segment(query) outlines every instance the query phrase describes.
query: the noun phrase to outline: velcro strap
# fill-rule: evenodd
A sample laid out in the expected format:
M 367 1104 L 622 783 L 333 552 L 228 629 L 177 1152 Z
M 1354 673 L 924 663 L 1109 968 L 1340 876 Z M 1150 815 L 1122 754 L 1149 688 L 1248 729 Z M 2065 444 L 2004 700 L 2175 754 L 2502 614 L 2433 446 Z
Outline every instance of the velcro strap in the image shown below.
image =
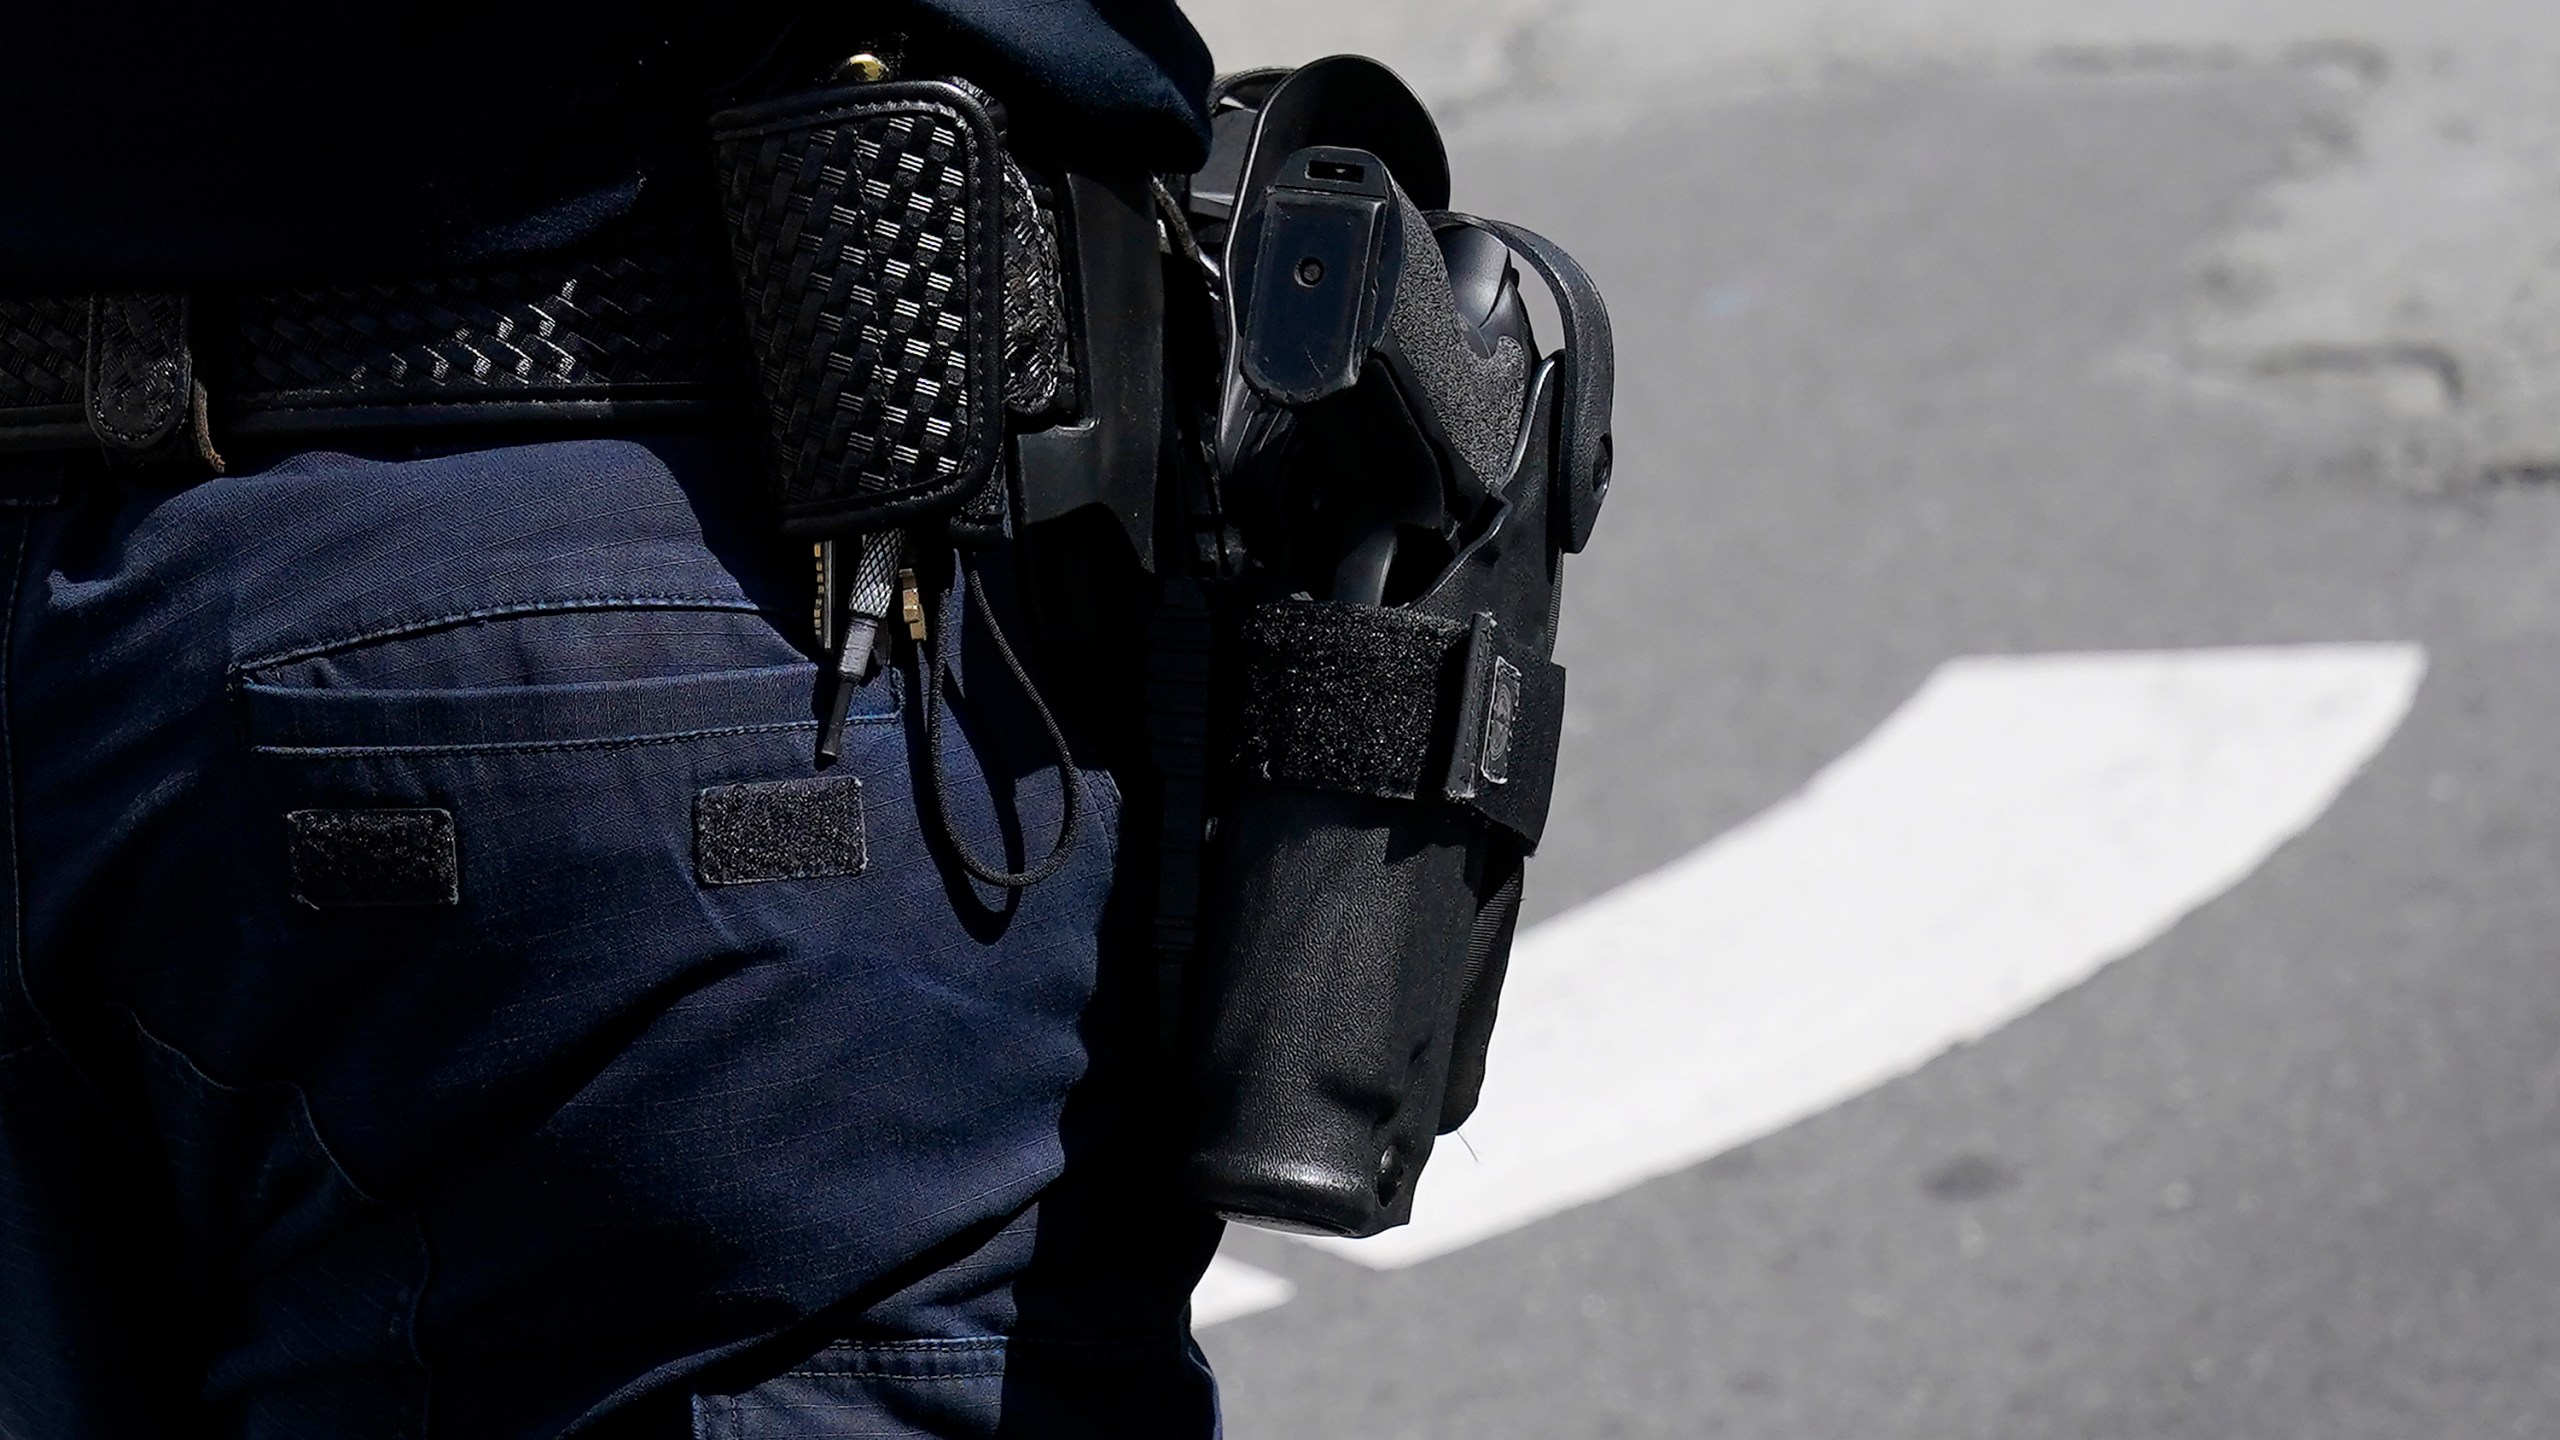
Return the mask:
M 1464 623 L 1409 611 L 1317 601 L 1285 601 L 1257 607 L 1246 616 L 1239 639 L 1242 679 L 1234 763 L 1250 778 L 1294 787 L 1456 805 L 1536 849 L 1548 814 L 1564 701 L 1564 671 L 1545 656 L 1516 645 L 1489 613 Z

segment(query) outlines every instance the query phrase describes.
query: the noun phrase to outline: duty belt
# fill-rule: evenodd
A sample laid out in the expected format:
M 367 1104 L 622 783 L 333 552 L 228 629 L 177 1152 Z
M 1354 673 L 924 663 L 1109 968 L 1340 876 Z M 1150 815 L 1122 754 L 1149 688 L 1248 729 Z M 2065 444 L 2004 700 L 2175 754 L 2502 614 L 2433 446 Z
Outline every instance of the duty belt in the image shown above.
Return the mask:
M 0 453 L 101 448 L 112 458 L 135 460 L 190 452 L 214 438 L 297 443 L 356 432 L 560 428 L 684 422 L 727 414 L 741 404 L 746 378 L 733 285 L 713 216 L 628 222 L 571 250 L 483 270 L 412 279 L 191 295 L 126 293 L 0 298 Z
M 814 297 L 829 283 L 925 326 L 973 306 L 985 322 L 968 387 L 922 385 L 948 411 L 971 389 L 984 426 L 1055 419 L 1080 388 L 1065 333 L 1057 210 L 1050 192 L 1008 155 L 983 113 L 968 146 L 933 156 L 953 179 L 924 206 L 902 191 L 886 195 L 913 234 L 898 236 L 873 267 L 909 274 L 898 247 L 932 247 L 944 222 L 986 266 L 947 294 L 918 285 L 912 298 L 866 274 L 845 280 L 791 260 L 809 206 L 771 156 L 750 153 L 729 168 L 760 208 L 727 219 L 706 193 L 696 207 L 626 220 L 574 247 L 483 269 L 417 278 L 195 294 L 122 292 L 0 298 L 0 454 L 102 449 L 111 462 L 218 465 L 219 443 L 299 444 L 416 432 L 588 432 L 743 417 L 760 397 L 786 432 L 827 430 L 812 404 L 831 395 L 857 316 L 827 314 L 848 332 L 833 356 L 806 331 L 810 315 L 755 292 L 765 277 L 784 274 Z M 850 121 L 832 113 L 796 129 L 873 147 L 948 141 L 957 125 L 936 108 L 965 102 L 965 92 L 939 84 L 870 87 L 882 97 Z M 796 493 L 816 477 L 779 475 L 787 508 L 832 515 L 844 501 Z M 876 385 L 885 394 L 920 385 L 912 367 L 880 363 Z

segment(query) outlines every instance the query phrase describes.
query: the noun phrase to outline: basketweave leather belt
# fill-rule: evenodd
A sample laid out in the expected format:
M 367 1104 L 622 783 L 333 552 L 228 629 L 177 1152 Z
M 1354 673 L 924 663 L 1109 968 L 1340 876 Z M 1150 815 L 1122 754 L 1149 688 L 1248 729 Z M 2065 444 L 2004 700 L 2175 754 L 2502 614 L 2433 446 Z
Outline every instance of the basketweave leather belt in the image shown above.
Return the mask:
M 493 268 L 418 279 L 193 295 L 119 293 L 0 299 L 0 452 L 103 449 L 111 459 L 206 458 L 212 441 L 304 442 L 347 433 L 674 423 L 728 414 L 740 405 L 747 380 L 735 294 L 715 216 L 629 221 L 571 250 Z
M 1084 397 L 1070 313 L 1057 189 L 1030 174 L 1006 144 L 1002 106 L 964 79 L 890 79 L 888 63 L 866 54 L 845 61 L 831 82 L 711 116 L 712 189 L 697 207 L 663 204 L 562 252 L 487 269 L 401 281 L 248 290 L 224 295 L 131 292 L 0 298 L 0 454 L 98 449 L 111 464 L 221 471 L 224 444 L 300 444 L 358 435 L 652 427 L 761 409 L 769 504 L 784 533 L 824 541 L 936 521 L 985 531 L 1007 437 L 1060 424 Z

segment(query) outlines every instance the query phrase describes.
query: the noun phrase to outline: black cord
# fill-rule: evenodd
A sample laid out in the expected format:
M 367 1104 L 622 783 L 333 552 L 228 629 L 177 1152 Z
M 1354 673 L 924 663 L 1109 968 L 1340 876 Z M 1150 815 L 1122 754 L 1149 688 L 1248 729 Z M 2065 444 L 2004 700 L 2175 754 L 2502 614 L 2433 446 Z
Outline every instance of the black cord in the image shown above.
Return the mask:
M 928 788 L 945 837 L 965 871 L 978 880 L 1005 889 L 1026 889 L 1056 875 L 1067 864 L 1080 831 L 1082 796 L 1080 777 L 1059 723 L 1029 677 L 992 612 L 978 573 L 963 558 L 958 564 L 965 581 L 971 610 L 981 617 L 996 652 L 1022 690 L 1045 729 L 1055 752 L 1062 784 L 1063 814 L 1059 838 L 1048 857 L 1021 872 L 1006 872 L 978 857 L 961 837 L 950 808 L 942 755 L 942 693 L 946 669 L 942 654 L 932 646 L 950 647 L 958 633 L 952 616 L 959 585 L 946 592 L 932 645 L 922 647 L 926 676 L 924 711 Z

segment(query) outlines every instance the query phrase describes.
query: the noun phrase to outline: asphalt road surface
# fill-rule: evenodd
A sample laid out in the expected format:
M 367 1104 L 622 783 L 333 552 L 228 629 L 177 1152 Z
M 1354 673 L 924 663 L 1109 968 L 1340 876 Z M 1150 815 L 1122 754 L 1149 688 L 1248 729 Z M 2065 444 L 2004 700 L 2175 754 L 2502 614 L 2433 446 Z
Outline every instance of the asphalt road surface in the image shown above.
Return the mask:
M 1295 1287 L 1287 1302 L 1206 1329 L 1237 1440 L 1393 1437 L 2456 1437 L 2560 1434 L 2560 469 L 2560 376 L 2543 357 L 2560 331 L 2560 44 L 2524 5 L 2144 6 L 1903 0 L 1875 26 L 1786 27 L 1837 5 L 1651 6 L 1267 6 L 1197 5 L 1228 64 L 1375 47 L 1450 106 L 1461 206 L 1529 223 L 1573 247 L 1609 290 L 1621 329 L 1618 482 L 1595 545 L 1570 570 L 1564 650 L 1574 690 L 1556 819 L 1531 879 L 1531 920 L 1562 918 L 1745 827 L 1864 745 L 1957 657 L 2355 645 L 2423 661 L 2423 678 L 2293 828 L 2142 942 L 2006 1024 L 1761 1138 L 1399 1269 L 1244 1231 L 1226 1253 Z M 1892 855 L 1845 857 L 1800 899 L 1851 914 L 1893 885 Z M 1719 968 L 1759 963 L 1691 936 L 1707 1034 Z

